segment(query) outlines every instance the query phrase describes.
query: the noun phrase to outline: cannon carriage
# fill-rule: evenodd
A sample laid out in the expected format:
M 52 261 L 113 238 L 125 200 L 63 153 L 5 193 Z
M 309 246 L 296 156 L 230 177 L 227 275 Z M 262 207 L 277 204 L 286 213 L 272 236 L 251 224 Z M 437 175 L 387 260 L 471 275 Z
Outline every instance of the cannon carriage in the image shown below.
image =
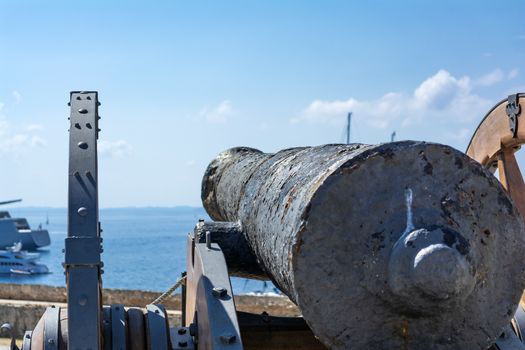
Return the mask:
M 98 212 L 97 142 L 99 100 L 97 92 L 71 92 L 68 233 L 65 245 L 65 269 L 68 292 L 68 309 L 49 308 L 34 330 L 26 332 L 22 350 L 51 349 L 327 349 L 525 349 L 525 313 L 518 303 L 525 287 L 525 228 L 522 218 L 523 181 L 513 154 L 522 140 L 519 94 L 499 103 L 485 118 L 473 138 L 466 155 L 450 147 L 432 143 L 408 141 L 376 145 L 329 145 L 288 149 L 270 155 L 244 146 L 227 150 L 210 163 L 202 181 L 202 201 L 213 222 L 199 221 L 187 240 L 187 270 L 183 280 L 182 325 L 170 329 L 165 310 L 159 300 L 143 309 L 101 304 L 102 240 Z M 289 318 L 237 312 L 229 277 L 234 276 L 272 280 L 300 309 L 303 317 Z M 498 166 L 503 186 L 491 173 Z M 490 147 L 483 147 L 486 135 L 490 135 Z

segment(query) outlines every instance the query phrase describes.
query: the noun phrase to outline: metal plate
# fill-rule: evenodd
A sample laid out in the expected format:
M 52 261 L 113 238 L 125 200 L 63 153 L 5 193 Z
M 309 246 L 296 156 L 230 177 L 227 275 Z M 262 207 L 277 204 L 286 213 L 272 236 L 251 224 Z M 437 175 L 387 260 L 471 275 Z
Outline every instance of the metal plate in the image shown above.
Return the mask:
M 525 350 L 525 346 L 520 340 L 516 334 L 515 334 L 510 325 L 505 328 L 505 329 L 502 335 L 498 339 L 495 344 L 496 348 L 500 350 Z
M 521 305 L 519 305 L 514 316 L 514 322 L 516 330 L 516 332 L 521 341 L 525 344 L 525 311 Z
M 123 305 L 116 304 L 111 306 L 111 318 L 112 340 L 112 350 L 126 350 L 127 346 L 126 347 L 127 341 L 126 342 L 127 334 L 127 330 L 126 313 Z
M 112 349 L 111 332 L 112 334 L 111 323 L 111 307 L 105 306 L 103 308 L 103 338 L 104 350 L 110 350 Z
M 47 308 L 44 314 L 44 350 L 58 350 L 58 345 L 60 326 L 60 318 L 59 320 L 60 308 L 53 306 Z
M 239 326 L 230 281 L 224 256 L 218 244 L 211 243 L 209 249 L 204 243 L 196 243 L 194 250 L 193 282 L 197 282 L 196 291 L 196 308 L 198 319 L 197 327 L 198 331 L 198 344 L 199 348 L 219 350 L 220 349 L 235 349 L 242 350 L 243 348 Z
M 127 310 L 128 322 L 129 350 L 146 350 L 146 338 L 145 331 L 144 314 L 141 309 L 134 308 L 130 308 Z
M 195 344 L 194 346 L 192 335 L 191 337 L 189 327 L 177 327 L 170 329 L 170 335 L 172 346 L 171 350 L 191 350 L 195 349 Z
M 22 350 L 31 350 L 31 343 L 32 335 L 32 331 L 26 331 L 24 335 L 22 346 Z
M 167 316 L 164 307 L 161 305 L 156 305 L 150 304 L 146 307 L 147 311 L 146 315 L 147 335 L 147 342 L 148 350 L 162 350 L 169 349 L 169 344 L 168 325 Z

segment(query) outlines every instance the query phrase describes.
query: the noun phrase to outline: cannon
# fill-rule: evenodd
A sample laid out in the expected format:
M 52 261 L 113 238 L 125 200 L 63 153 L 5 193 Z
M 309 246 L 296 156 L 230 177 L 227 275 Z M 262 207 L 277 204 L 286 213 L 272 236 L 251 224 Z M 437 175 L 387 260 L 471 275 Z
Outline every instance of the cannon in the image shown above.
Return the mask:
M 68 308 L 49 308 L 33 331 L 26 332 L 22 349 L 130 349 L 134 350 L 195 349 L 448 349 L 525 349 L 525 311 L 518 304 L 525 285 L 525 227 L 518 207 L 487 165 L 499 156 L 495 151 L 483 165 L 463 153 L 445 145 L 412 141 L 372 145 L 356 144 L 293 148 L 271 154 L 245 147 L 233 148 L 219 154 L 209 165 L 202 180 L 202 202 L 213 222 L 200 220 L 187 238 L 187 271 L 166 295 L 182 284 L 182 324 L 169 326 L 161 297 L 143 309 L 126 308 L 122 305 L 103 306 L 101 302 L 102 247 L 101 226 L 98 220 L 97 140 L 98 136 L 98 93 L 71 92 L 68 233 L 65 244 L 65 270 L 68 293 Z M 277 317 L 244 313 L 236 310 L 230 275 L 270 280 L 299 307 L 303 317 Z

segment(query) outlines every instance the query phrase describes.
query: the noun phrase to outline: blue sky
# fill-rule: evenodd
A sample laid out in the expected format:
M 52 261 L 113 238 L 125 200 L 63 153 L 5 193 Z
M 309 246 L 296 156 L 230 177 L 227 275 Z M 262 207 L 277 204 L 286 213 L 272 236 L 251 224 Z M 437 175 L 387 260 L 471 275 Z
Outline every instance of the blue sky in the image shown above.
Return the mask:
M 5 0 L 0 3 L 0 174 L 2 199 L 24 197 L 24 205 L 65 207 L 67 195 L 67 99 L 70 90 L 99 90 L 101 102 L 100 171 L 100 203 L 102 207 L 200 205 L 200 180 L 207 164 L 219 151 L 242 144 L 270 152 L 288 147 L 342 142 L 346 113 L 353 110 L 352 141 L 367 143 L 386 142 L 395 129 L 398 139 L 414 139 L 441 142 L 464 150 L 475 127 L 491 106 L 511 93 L 525 90 L 525 2 L 517 1 L 179 1 L 140 2 L 94 1 L 81 2 Z

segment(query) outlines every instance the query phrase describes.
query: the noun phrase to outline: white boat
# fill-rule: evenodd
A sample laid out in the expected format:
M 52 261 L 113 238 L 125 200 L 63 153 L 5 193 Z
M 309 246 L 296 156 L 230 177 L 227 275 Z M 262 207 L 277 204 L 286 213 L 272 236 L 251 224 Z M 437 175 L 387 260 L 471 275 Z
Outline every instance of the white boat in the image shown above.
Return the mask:
M 0 250 L 0 274 L 18 274 L 27 275 L 48 273 L 49 271 L 46 265 L 37 263 L 40 255 L 37 253 L 30 253 L 21 250 L 22 245 L 19 241 L 12 246 L 5 249 L 7 250 Z
M 15 242 L 21 242 L 25 250 L 35 250 L 42 247 L 48 246 L 50 243 L 50 237 L 48 231 L 40 227 L 37 229 L 32 229 L 25 218 L 12 218 L 8 211 L 0 211 L 0 246 L 6 246 Z M 22 200 L 20 199 L 0 202 L 0 205 L 2 205 L 19 202 Z

